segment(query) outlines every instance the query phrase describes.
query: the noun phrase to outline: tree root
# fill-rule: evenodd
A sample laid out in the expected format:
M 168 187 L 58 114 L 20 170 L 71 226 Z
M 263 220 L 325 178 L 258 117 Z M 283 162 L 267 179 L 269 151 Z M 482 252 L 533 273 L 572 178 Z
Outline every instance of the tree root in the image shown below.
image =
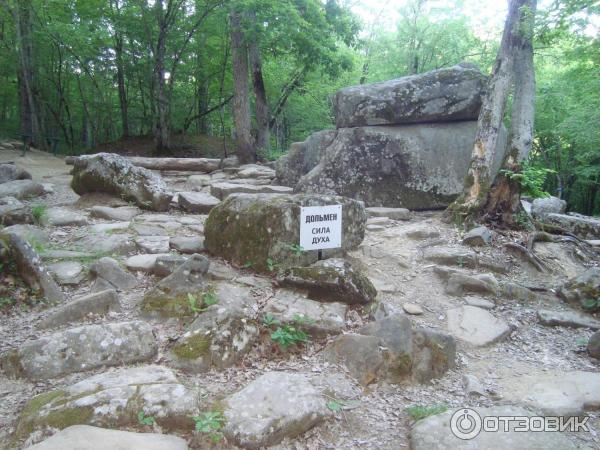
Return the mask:
M 548 269 L 545 263 L 538 257 L 534 253 L 524 246 L 516 243 L 506 243 L 505 248 L 509 249 L 514 251 L 520 255 L 528 262 L 532 265 L 540 272 L 547 272 Z

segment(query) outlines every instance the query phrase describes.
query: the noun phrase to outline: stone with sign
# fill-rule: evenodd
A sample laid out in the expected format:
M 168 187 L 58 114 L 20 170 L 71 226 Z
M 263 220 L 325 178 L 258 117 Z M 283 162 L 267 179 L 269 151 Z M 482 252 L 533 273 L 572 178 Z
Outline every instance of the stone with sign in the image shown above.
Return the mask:
M 292 267 L 307 266 L 317 261 L 317 251 L 312 251 L 313 247 L 325 249 L 325 258 L 337 253 L 336 247 L 345 250 L 355 249 L 363 241 L 366 222 L 366 212 L 362 202 L 339 196 L 316 195 L 235 194 L 211 210 L 205 225 L 205 246 L 210 253 L 218 255 L 239 266 L 251 268 L 260 272 L 270 273 Z M 304 209 L 306 213 L 303 222 L 310 235 L 310 243 L 305 246 L 301 244 L 301 216 Z M 335 208 L 334 212 L 328 211 L 331 207 Z M 313 246 L 313 238 L 318 238 Z M 310 208 L 316 208 L 312 214 Z M 312 234 L 315 228 L 317 234 Z

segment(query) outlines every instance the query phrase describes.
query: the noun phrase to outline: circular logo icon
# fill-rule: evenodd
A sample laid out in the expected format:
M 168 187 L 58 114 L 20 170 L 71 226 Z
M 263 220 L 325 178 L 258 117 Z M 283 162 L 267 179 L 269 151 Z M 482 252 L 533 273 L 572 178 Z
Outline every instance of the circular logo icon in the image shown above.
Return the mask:
M 456 411 L 452 416 L 450 426 L 452 433 L 458 438 L 462 440 L 470 440 L 475 438 L 480 432 L 482 428 L 482 420 L 479 414 L 474 409 L 464 408 Z

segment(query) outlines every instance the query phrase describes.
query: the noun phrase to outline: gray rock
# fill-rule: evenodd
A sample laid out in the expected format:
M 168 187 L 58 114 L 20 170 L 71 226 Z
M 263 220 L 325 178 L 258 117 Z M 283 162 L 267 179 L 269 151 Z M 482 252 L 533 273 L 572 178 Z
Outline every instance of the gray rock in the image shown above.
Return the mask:
M 140 250 L 146 253 L 163 254 L 169 252 L 169 243 L 170 239 L 169 236 L 141 236 L 134 240 L 136 244 Z
M 267 166 L 258 164 L 246 164 L 239 167 L 236 174 L 238 178 L 275 178 L 276 175 L 275 170 Z
M 461 296 L 467 293 L 472 293 L 496 295 L 499 289 L 499 284 L 493 275 L 489 274 L 479 274 L 472 276 L 460 273 L 450 274 L 446 287 L 446 293 L 457 296 Z
M 0 358 L 0 366 L 7 374 L 32 380 L 43 380 L 76 372 L 82 372 L 105 366 L 111 366 L 146 361 L 154 357 L 157 349 L 151 326 L 145 322 L 136 321 L 99 325 L 88 325 L 67 330 L 24 343 L 17 349 L 4 354 Z
M 332 363 L 339 363 L 345 366 L 351 376 L 358 381 L 361 385 L 366 386 L 380 378 L 385 373 L 385 364 L 387 357 L 387 353 L 383 350 L 381 338 L 373 336 L 367 336 L 359 334 L 345 334 L 339 336 L 325 348 L 323 354 L 325 359 Z
M 483 246 L 490 245 L 493 237 L 493 233 L 487 227 L 482 226 L 471 229 L 463 238 L 463 244 L 471 246 Z
M 557 293 L 560 298 L 570 303 L 585 307 L 592 312 L 600 310 L 600 305 L 591 306 L 586 303 L 592 300 L 600 297 L 600 267 L 592 267 L 580 275 L 569 280 L 560 287 Z
M 0 238 L 4 237 L 7 238 L 10 234 L 14 234 L 20 237 L 31 245 L 36 246 L 40 245 L 45 246 L 50 242 L 49 237 L 46 231 L 34 225 L 25 224 L 23 225 L 19 224 L 15 225 L 9 226 L 0 230 Z
M 461 268 L 480 269 L 486 269 L 498 273 L 507 273 L 510 269 L 510 265 L 507 261 L 503 261 L 497 257 L 493 259 L 483 255 L 479 255 L 471 250 L 461 248 L 445 247 L 431 247 L 424 250 L 424 259 L 441 265 L 449 266 L 453 266 Z
M 241 308 L 231 308 L 219 304 L 208 307 L 191 325 L 188 330 L 171 350 L 171 356 L 176 367 L 197 372 L 205 372 L 213 368 L 221 370 L 237 364 L 250 349 L 259 336 L 259 330 L 255 322 L 248 318 Z
M 461 307 L 448 310 L 447 314 L 448 330 L 455 337 L 475 346 L 486 346 L 500 341 L 507 337 L 511 332 L 511 328 L 504 320 L 496 318 L 490 313 L 483 309 L 471 306 L 461 306 Z
M 318 165 L 300 179 L 293 191 L 298 192 L 336 194 L 364 201 L 368 207 L 380 206 L 406 208 L 413 210 L 433 209 L 446 207 L 462 192 L 475 137 L 476 121 L 413 125 L 365 127 L 339 129 L 334 141 L 325 151 Z M 493 164 L 492 173 L 496 173 L 500 166 L 502 152 L 498 152 Z M 503 128 L 497 148 L 504 148 L 506 141 L 506 132 Z
M 501 430 L 497 432 L 489 432 L 481 431 L 473 440 L 463 440 L 456 437 L 449 426 L 453 415 L 462 411 L 453 409 L 443 413 L 428 417 L 417 422 L 413 427 L 410 434 L 410 448 L 414 450 L 470 450 L 474 449 L 483 450 L 510 449 L 531 450 L 550 449 L 559 450 L 574 450 L 578 447 L 569 441 L 566 434 L 553 432 L 518 432 L 514 430 L 514 426 L 507 432 L 500 426 Z M 502 416 L 517 417 L 532 416 L 536 414 L 524 409 L 513 406 L 496 406 L 488 408 L 473 408 L 480 417 L 495 417 Z
M 309 298 L 316 300 L 352 304 L 367 304 L 373 301 L 377 295 L 376 289 L 367 277 L 361 272 L 352 266 L 347 260 L 333 258 L 317 262 L 309 267 L 293 267 L 284 271 L 280 279 L 281 284 L 307 289 Z
M 77 424 L 84 424 L 102 427 L 139 427 L 138 414 L 141 410 L 148 417 L 153 417 L 158 426 L 165 430 L 189 431 L 193 426 L 190 416 L 199 414 L 199 392 L 181 385 L 172 370 L 164 367 L 150 365 L 103 372 L 61 389 L 45 393 L 33 398 L 23 410 L 19 419 L 15 433 L 17 437 L 25 437 L 31 433 L 48 427 L 63 428 Z
M 385 348 L 387 353 L 385 365 L 385 375 L 393 382 L 399 382 L 409 379 L 419 382 L 426 382 L 432 379 L 441 377 L 447 371 L 455 367 L 456 349 L 456 343 L 451 336 L 412 326 L 410 319 L 403 315 L 392 315 L 381 319 L 376 322 L 368 324 L 359 330 L 359 334 L 378 337 L 381 341 L 381 346 Z
M 531 213 L 534 217 L 542 219 L 548 214 L 553 213 L 560 214 L 564 214 L 567 206 L 567 202 L 563 200 L 556 197 L 552 197 L 534 199 L 532 205 L 531 209 Z
M 350 250 L 356 248 L 363 241 L 366 218 L 366 214 L 363 205 L 357 201 L 341 197 L 310 195 L 258 195 L 242 194 L 230 197 L 212 210 L 205 224 L 205 244 L 208 251 L 242 267 L 250 261 L 253 269 L 259 272 L 269 272 L 268 259 L 278 264 L 278 268 L 285 269 L 292 267 L 309 265 L 317 261 L 317 252 L 305 252 L 296 256 L 290 249 L 290 244 L 299 243 L 300 206 L 318 206 L 336 204 L 342 205 L 342 231 L 343 235 L 342 250 Z M 325 256 L 332 256 L 326 251 Z
M 129 230 L 131 226 L 131 222 L 128 221 L 124 222 L 99 223 L 89 226 L 89 231 L 93 233 L 110 233 L 125 232 Z
M 162 178 L 150 170 L 135 166 L 127 159 L 115 154 L 105 153 L 97 154 L 75 158 L 71 186 L 76 193 L 80 195 L 92 192 L 100 192 L 114 195 L 135 203 L 142 208 L 165 212 L 169 207 L 173 195 L 168 189 Z
M 208 270 L 210 264 L 207 258 L 198 254 L 190 256 L 188 260 L 178 267 L 173 273 L 162 280 L 149 292 L 145 295 L 142 301 L 141 308 L 144 314 L 151 316 L 166 317 L 180 317 L 191 316 L 196 313 L 190 309 L 188 295 L 191 295 L 198 299 L 202 298 L 206 287 L 204 276 Z
M 485 391 L 481 383 L 478 378 L 473 375 L 469 374 L 465 374 L 462 378 L 463 385 L 465 393 L 468 395 L 481 396 L 485 396 Z
M 45 193 L 44 186 L 40 183 L 29 180 L 16 180 L 0 184 L 0 198 L 5 197 L 13 197 L 19 200 L 29 199 L 35 197 L 39 197 Z
M 354 127 L 369 125 L 380 125 L 468 120 L 476 120 L 478 116 L 483 94 L 487 81 L 485 76 L 477 69 L 456 66 L 449 68 L 440 69 L 421 74 L 408 76 L 384 82 L 343 88 L 334 95 L 334 110 L 337 128 Z
M 550 213 L 545 215 L 544 222 L 561 227 L 574 234 L 584 239 L 600 239 L 600 219 L 592 217 L 577 214 L 562 214 Z
M 465 299 L 465 303 L 470 306 L 478 307 L 484 309 L 490 310 L 494 308 L 495 304 L 491 301 L 484 299 L 476 297 L 466 297 Z
M 423 309 L 420 305 L 412 303 L 403 303 L 402 307 L 405 312 L 410 315 L 421 315 L 424 313 Z
M 151 272 L 152 274 L 162 278 L 166 277 L 170 275 L 183 264 L 188 260 L 188 257 L 179 255 L 169 254 L 159 255 Z
M 595 333 L 592 336 L 589 340 L 587 347 L 589 353 L 593 358 L 600 359 L 600 331 Z
M 35 221 L 31 208 L 13 197 L 2 197 L 0 200 L 0 225 L 6 226 L 10 226 L 18 224 L 33 224 Z
M 188 450 L 187 442 L 180 437 L 154 433 L 138 433 L 94 427 L 83 425 L 75 425 L 67 428 L 40 443 L 27 448 L 30 450 L 128 450 L 132 449 L 143 450 Z
M 219 204 L 221 200 L 205 192 L 179 192 L 179 204 L 183 210 L 191 213 L 200 214 L 208 214 L 212 208 Z
M 318 336 L 324 336 L 330 334 L 337 334 L 341 333 L 345 326 L 345 318 L 347 311 L 347 305 L 340 303 L 323 303 L 305 298 L 295 292 L 280 290 L 276 295 L 267 301 L 263 310 L 263 314 L 270 314 L 280 322 L 286 324 L 294 324 L 298 316 L 308 320 L 308 322 L 302 324 L 302 328 L 311 335 Z
M 277 160 L 275 166 L 277 179 L 280 184 L 293 187 L 297 184 L 301 177 L 306 174 L 318 164 L 326 148 L 332 143 L 336 136 L 337 130 L 324 130 L 312 134 L 303 142 L 292 143 L 288 152 Z
M 238 194 L 242 193 L 249 194 L 290 194 L 293 190 L 291 187 L 270 185 L 260 185 L 224 182 L 211 184 L 210 194 L 219 199 L 224 200 L 232 194 Z
M 526 287 L 518 284 L 507 281 L 500 282 L 500 292 L 505 298 L 515 299 L 523 301 L 532 301 L 537 298 L 537 294 L 533 291 Z
M 224 414 L 226 422 L 223 432 L 226 437 L 237 445 L 247 448 L 255 449 L 278 444 L 285 438 L 294 438 L 318 424 L 330 415 L 325 399 L 319 390 L 312 385 L 308 376 L 300 373 L 269 372 L 261 376 L 243 389 L 226 399 L 226 408 Z
M 64 295 L 52 276 L 43 264 L 42 260 L 33 247 L 17 234 L 11 233 L 8 236 L 8 247 L 12 257 L 16 264 L 17 271 L 21 277 L 33 290 L 38 291 L 50 302 L 60 302 L 64 301 Z
M 60 306 L 40 322 L 39 327 L 43 329 L 54 328 L 62 326 L 72 322 L 82 321 L 89 315 L 105 315 L 112 311 L 120 311 L 120 305 L 117 293 L 113 290 L 107 290 L 84 296 L 73 300 Z
M 397 208 L 375 207 L 366 208 L 368 217 L 386 217 L 393 220 L 404 221 L 410 220 L 410 211 L 405 208 Z
M 596 320 L 592 317 L 575 311 L 562 311 L 538 310 L 537 315 L 538 319 L 542 325 L 549 326 L 559 326 L 575 328 L 589 328 L 593 330 L 600 330 L 600 321 Z
M 582 416 L 588 408 L 592 408 L 600 403 L 600 373 L 579 371 L 567 372 L 560 370 L 555 372 L 549 373 L 516 376 L 502 381 L 501 395 L 508 401 L 523 405 L 541 411 L 544 415 L 555 416 Z
M 83 265 L 76 261 L 62 261 L 48 265 L 48 269 L 54 276 L 57 282 L 61 285 L 79 285 L 86 275 Z
M 417 226 L 410 229 L 405 232 L 405 236 L 410 239 L 417 240 L 422 240 L 436 238 L 440 238 L 440 232 L 437 230 L 431 228 L 431 226 Z
M 156 264 L 156 261 L 159 256 L 170 256 L 167 254 L 140 254 L 129 257 L 125 262 L 125 265 L 129 271 L 137 271 L 145 273 L 152 273 L 153 270 Z
M 138 283 L 136 278 L 122 268 L 117 261 L 109 257 L 103 257 L 91 265 L 89 269 L 90 272 L 93 276 L 101 278 L 107 281 L 118 290 L 126 290 L 135 288 Z
M 23 180 L 32 179 L 31 175 L 25 170 L 19 167 L 12 163 L 6 164 L 0 164 L 0 184 L 12 181 L 19 180 Z
M 87 225 L 88 221 L 86 217 L 81 214 L 63 207 L 53 207 L 47 209 L 42 217 L 41 222 L 46 226 L 54 226 L 58 227 L 67 226 L 80 226 Z
M 91 210 L 90 215 L 97 218 L 116 221 L 125 222 L 131 221 L 135 217 L 141 213 L 140 209 L 136 207 L 127 206 L 114 208 L 106 206 L 94 206 Z
M 136 246 L 130 235 L 124 234 L 113 234 L 99 233 L 97 234 L 86 234 L 76 242 L 76 246 L 85 251 L 94 254 L 107 255 L 105 254 L 116 255 L 124 255 L 136 251 Z
M 190 254 L 199 253 L 205 250 L 204 237 L 197 236 L 191 237 L 181 236 L 179 237 L 175 237 L 170 239 L 170 248 L 184 254 Z

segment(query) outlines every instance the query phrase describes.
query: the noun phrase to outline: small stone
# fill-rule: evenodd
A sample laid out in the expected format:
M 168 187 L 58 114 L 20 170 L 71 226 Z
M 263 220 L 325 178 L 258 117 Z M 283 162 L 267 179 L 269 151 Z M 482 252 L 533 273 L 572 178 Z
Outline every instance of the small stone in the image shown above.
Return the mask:
M 485 396 L 485 391 L 483 387 L 478 378 L 473 375 L 469 374 L 464 374 L 462 380 L 463 386 L 466 394 L 469 395 Z
M 83 265 L 76 261 L 63 261 L 48 265 L 48 269 L 54 276 L 57 282 L 62 285 L 78 285 L 85 278 L 85 274 Z
M 127 449 L 150 450 L 188 450 L 187 442 L 180 437 L 154 433 L 139 433 L 94 427 L 85 425 L 75 425 L 64 429 L 43 442 L 27 448 L 30 450 L 104 450 Z
M 567 202 L 563 200 L 556 197 L 550 197 L 542 198 L 538 198 L 534 199 L 532 204 L 531 213 L 534 217 L 539 218 L 544 218 L 548 214 L 564 214 L 566 210 L 567 206 Z
M 167 254 L 162 255 L 158 255 L 154 266 L 151 271 L 152 274 L 162 278 L 166 277 L 170 275 L 187 261 L 189 258 L 181 255 Z
M 160 256 L 167 256 L 170 254 L 142 254 L 129 257 L 125 262 L 125 266 L 132 271 L 138 271 L 146 273 L 152 273 L 156 263 L 157 258 Z
M 0 184 L 5 183 L 11 181 L 32 179 L 31 175 L 25 170 L 12 163 L 8 163 L 6 164 L 0 164 Z
M 86 318 L 89 314 L 100 315 L 105 315 L 112 311 L 120 311 L 120 306 L 117 293 L 113 290 L 105 290 L 100 292 L 80 297 L 62 305 L 52 312 L 40 323 L 39 327 L 43 329 L 54 328 L 73 322 L 80 321 Z
M 63 207 L 53 207 L 46 210 L 41 219 L 42 224 L 46 226 L 54 226 L 58 227 L 67 226 L 82 226 L 87 225 L 88 221 L 86 217 L 81 214 Z
M 24 204 L 14 197 L 2 197 L 0 200 L 0 224 L 7 226 L 22 224 L 33 224 L 35 220 L 30 206 Z
M 121 290 L 125 290 L 132 289 L 137 286 L 137 279 L 131 274 L 122 269 L 117 261 L 108 257 L 103 257 L 93 264 L 89 268 L 91 274 L 107 281 L 115 288 Z
M 404 303 L 402 306 L 404 311 L 408 314 L 413 315 L 422 315 L 424 311 L 420 305 L 411 303 Z
M 368 217 L 386 217 L 392 220 L 405 221 L 410 220 L 410 211 L 405 208 L 397 208 L 375 207 L 370 207 L 366 209 Z
M 600 330 L 600 321 L 595 320 L 595 319 L 577 311 L 561 311 L 539 310 L 537 314 L 538 319 L 542 325 L 549 326 L 560 326 L 574 328 L 589 328 L 593 330 Z
M 30 180 L 16 180 L 0 184 L 0 198 L 7 197 L 13 197 L 19 200 L 26 200 L 34 197 L 38 197 L 45 194 L 44 186 L 40 183 Z
M 162 254 L 169 252 L 169 241 L 171 239 L 167 236 L 142 236 L 134 240 L 136 244 L 140 250 L 147 253 Z
M 488 300 L 476 297 L 467 297 L 466 296 L 465 301 L 467 305 L 484 309 L 489 310 L 493 309 L 496 305 L 494 303 Z
M 170 248 L 184 254 L 189 254 L 200 253 L 205 250 L 204 242 L 204 238 L 199 236 L 189 237 L 182 236 L 178 237 L 171 238 L 170 243 Z
M 486 346 L 498 342 L 510 335 L 511 329 L 507 323 L 501 319 L 496 318 L 490 313 L 483 309 L 471 306 L 463 306 L 448 311 L 447 316 L 448 328 L 451 334 L 458 338 L 476 346 Z
M 463 238 L 463 244 L 473 246 L 486 246 L 491 244 L 493 236 L 492 232 L 487 228 L 482 226 L 471 229 Z
M 366 386 L 378 379 L 384 371 L 384 364 L 387 357 L 382 350 L 383 342 L 378 337 L 355 334 L 345 334 L 338 337 L 326 347 L 323 353 L 325 360 L 330 362 L 343 364 L 347 369 L 350 375 L 362 385 Z
M 229 397 L 225 401 L 226 408 L 224 414 L 226 420 L 223 434 L 236 445 L 247 448 L 257 448 L 266 447 L 278 444 L 285 438 L 294 438 L 310 429 L 324 420 L 330 413 L 327 407 L 325 397 L 312 385 L 308 376 L 298 373 L 269 372 L 259 377 L 243 389 Z
M 98 233 L 119 232 L 123 232 L 128 231 L 132 223 L 128 221 L 122 221 L 124 222 L 101 223 L 90 226 L 89 229 L 92 233 Z
M 123 222 L 128 222 L 141 213 L 140 209 L 136 207 L 127 206 L 115 208 L 106 206 L 94 206 L 91 210 L 90 215 L 97 218 L 109 220 L 113 220 Z
M 591 357 L 598 359 L 600 359 L 600 331 L 593 334 L 590 339 L 587 346 L 588 351 Z
M 199 214 L 208 214 L 212 208 L 219 204 L 221 200 L 205 192 L 179 192 L 179 205 L 187 212 Z

